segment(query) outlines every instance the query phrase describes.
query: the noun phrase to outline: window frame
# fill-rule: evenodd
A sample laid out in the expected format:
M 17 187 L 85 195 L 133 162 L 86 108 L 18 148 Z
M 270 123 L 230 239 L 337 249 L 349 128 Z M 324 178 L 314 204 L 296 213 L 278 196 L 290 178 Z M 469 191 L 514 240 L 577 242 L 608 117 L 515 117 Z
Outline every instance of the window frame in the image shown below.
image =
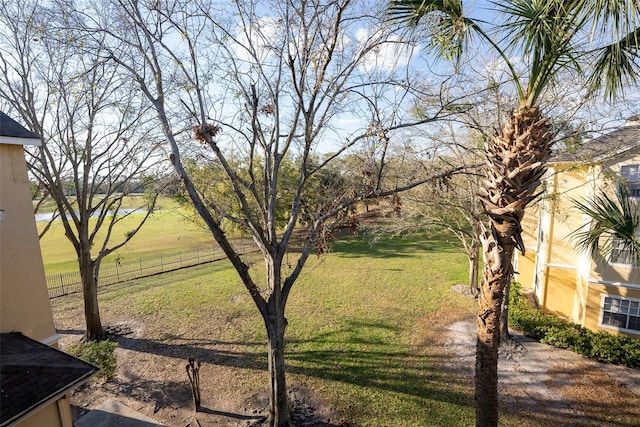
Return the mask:
M 598 326 L 604 328 L 633 334 L 640 335 L 640 298 L 635 298 L 609 294 L 601 294 L 601 300 L 598 321 Z M 624 327 L 604 323 L 604 319 L 605 313 L 621 315 L 625 316 L 626 319 Z M 616 310 L 605 310 L 606 300 L 608 298 L 612 300 L 618 300 Z M 635 317 L 637 320 L 638 329 L 628 329 L 630 317 Z M 623 307 L 626 311 L 626 313 L 620 312 Z
M 617 265 L 631 267 L 635 268 L 638 267 L 636 260 L 630 258 L 629 251 L 624 249 L 623 239 L 611 236 L 611 251 L 608 257 L 608 261 L 609 265 Z M 640 231 L 635 235 L 640 238 Z M 620 256 L 624 253 L 624 257 Z
M 629 193 L 629 197 L 635 199 L 640 199 L 640 164 L 635 163 L 621 164 L 618 172 L 623 179 L 622 184 L 626 185 Z M 635 168 L 635 174 L 624 174 L 623 172 L 626 168 Z M 631 177 L 635 179 L 632 180 L 628 179 Z
M 629 194 L 629 198 L 640 201 L 640 163 L 624 163 L 619 165 L 618 173 L 622 179 L 617 185 L 626 185 Z M 611 246 L 612 244 L 612 250 L 608 257 L 607 262 L 609 265 L 616 266 L 614 265 L 636 268 L 638 267 L 636 260 L 631 259 L 621 245 L 621 240 L 614 237 L 612 237 Z M 633 174 L 629 173 L 625 174 L 624 171 L 630 168 L 634 168 Z M 640 230 L 636 233 L 639 238 L 640 236 Z M 631 189 L 630 184 L 636 188 Z M 625 253 L 624 257 L 619 256 Z M 630 178 L 635 178 L 632 180 L 628 179 Z

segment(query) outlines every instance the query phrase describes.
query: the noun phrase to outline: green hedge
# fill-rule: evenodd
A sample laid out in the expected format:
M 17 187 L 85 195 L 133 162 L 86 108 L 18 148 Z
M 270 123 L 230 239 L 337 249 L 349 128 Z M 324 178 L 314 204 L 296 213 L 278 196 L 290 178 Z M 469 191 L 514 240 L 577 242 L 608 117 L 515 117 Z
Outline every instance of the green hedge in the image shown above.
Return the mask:
M 107 340 L 97 342 L 91 341 L 75 343 L 66 348 L 66 352 L 79 358 L 98 367 L 100 370 L 95 378 L 103 378 L 108 381 L 114 377 L 117 365 L 117 359 L 114 350 L 118 347 L 118 343 Z
M 510 326 L 521 331 L 525 335 L 550 345 L 570 350 L 595 360 L 606 363 L 623 365 L 634 368 L 640 368 L 640 340 L 623 335 L 613 335 L 603 331 L 595 332 L 555 316 L 543 313 L 531 306 L 523 295 L 521 288 L 517 282 L 511 285 L 510 296 L 509 319 Z

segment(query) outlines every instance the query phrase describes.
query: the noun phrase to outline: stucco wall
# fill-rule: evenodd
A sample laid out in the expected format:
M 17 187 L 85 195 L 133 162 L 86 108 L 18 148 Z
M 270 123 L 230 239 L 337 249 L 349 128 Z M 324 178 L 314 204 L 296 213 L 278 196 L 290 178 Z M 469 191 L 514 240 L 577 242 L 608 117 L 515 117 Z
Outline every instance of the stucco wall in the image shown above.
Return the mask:
M 3 212 L 0 224 L 0 332 L 18 331 L 36 340 L 41 341 L 52 337 L 56 334 L 46 286 L 45 275 L 34 216 L 22 145 L 12 145 L 0 144 L 0 208 Z
M 516 259 L 515 268 L 517 273 L 515 276 L 515 280 L 519 282 L 524 289 L 532 289 L 533 285 L 532 281 L 534 276 L 535 258 L 535 254 L 534 250 L 527 249 L 525 255 L 519 254 L 521 253 L 516 253 Z
M 558 312 L 571 317 L 573 321 L 593 330 L 605 330 L 612 333 L 619 333 L 613 328 L 598 326 L 602 315 L 601 308 L 603 295 L 640 298 L 640 289 L 635 288 L 640 282 L 638 268 L 630 265 L 612 264 L 602 256 L 592 260 L 590 256 L 581 255 L 583 259 L 589 259 L 584 265 L 580 265 L 581 254 L 573 247 L 574 243 L 569 238 L 562 238 L 588 220 L 572 206 L 572 199 L 582 200 L 586 198 L 590 199 L 604 191 L 612 195 L 620 178 L 620 167 L 625 164 L 640 164 L 640 154 L 630 154 L 607 161 L 603 164 L 589 167 L 574 166 L 558 175 L 557 190 L 562 197 L 556 197 L 556 216 L 553 225 L 554 242 L 553 263 L 576 265 L 583 278 L 577 277 L 574 294 L 571 298 L 573 302 L 573 309 L 569 308 L 567 302 L 563 300 L 569 297 L 569 278 L 559 276 L 555 278 L 549 277 L 546 302 L 548 310 Z M 576 262 L 571 263 L 571 258 L 576 258 Z
M 571 316 L 573 311 L 576 283 L 576 270 L 572 269 L 549 267 L 547 270 L 547 285 L 545 299 L 543 302 L 543 311 L 567 317 Z
M 612 295 L 639 297 L 640 290 L 633 287 L 640 282 L 637 268 L 627 265 L 611 264 L 605 259 L 592 260 L 590 255 L 581 252 L 577 249 L 571 234 L 589 220 L 574 205 L 574 200 L 590 199 L 602 190 L 612 192 L 615 188 L 615 178 L 620 176 L 620 166 L 624 164 L 640 164 L 640 155 L 629 155 L 608 162 L 602 165 L 556 165 L 547 176 L 545 196 L 534 209 L 529 210 L 523 222 L 523 236 L 527 249 L 535 251 L 534 256 L 518 257 L 518 269 L 520 274 L 517 278 L 525 288 L 534 288 L 537 273 L 539 286 L 535 296 L 544 311 L 567 317 L 577 323 L 594 330 L 604 329 L 615 333 L 614 329 L 598 327 L 601 314 L 600 308 L 603 294 L 608 292 Z
M 541 207 L 541 203 L 537 202 L 527 209 L 524 217 L 521 223 L 522 227 L 522 239 L 526 250 L 524 256 L 517 250 L 515 254 L 515 265 L 516 273 L 514 279 L 520 283 L 524 289 L 533 289 L 535 273 L 535 266 L 538 247 L 537 240 L 539 216 Z
M 59 411 L 57 402 L 54 402 L 40 409 L 15 425 L 15 427 L 71 427 L 70 410 L 64 420 L 61 419 L 66 412 L 64 411 Z M 68 402 L 66 399 L 62 399 L 63 402 Z M 70 405 L 66 404 L 67 408 Z

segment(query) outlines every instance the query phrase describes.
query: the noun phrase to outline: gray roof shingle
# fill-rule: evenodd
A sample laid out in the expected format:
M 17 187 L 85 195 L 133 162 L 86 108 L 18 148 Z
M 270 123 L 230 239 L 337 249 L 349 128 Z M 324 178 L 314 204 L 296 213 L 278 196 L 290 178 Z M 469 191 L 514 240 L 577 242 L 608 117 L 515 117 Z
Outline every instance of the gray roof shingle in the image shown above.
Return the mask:
M 0 110 L 0 136 L 13 137 L 17 138 L 40 139 L 40 136 L 32 132 L 25 128 L 6 114 Z
M 0 334 L 0 408 L 0 426 L 7 426 L 38 408 L 59 397 L 74 387 L 82 383 L 98 372 L 98 368 L 75 357 L 27 337 L 17 332 Z
M 633 121 L 609 133 L 589 141 L 573 150 L 568 150 L 554 155 L 549 161 L 549 163 L 579 163 L 590 164 L 599 163 L 623 154 L 640 147 L 640 122 Z

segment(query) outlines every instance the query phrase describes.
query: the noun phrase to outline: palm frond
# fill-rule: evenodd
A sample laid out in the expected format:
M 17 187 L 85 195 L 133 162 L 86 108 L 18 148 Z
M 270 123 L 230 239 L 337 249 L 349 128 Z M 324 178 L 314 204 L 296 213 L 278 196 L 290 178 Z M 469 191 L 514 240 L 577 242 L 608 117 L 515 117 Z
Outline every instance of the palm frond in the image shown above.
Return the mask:
M 463 13 L 462 0 L 391 0 L 387 11 L 391 20 L 406 22 L 413 29 L 423 21 L 428 20 L 424 25 L 427 30 L 428 46 L 437 52 L 438 56 L 457 61 L 461 56 L 464 45 L 469 37 L 469 23 Z
M 415 28 L 418 24 L 428 17 L 432 18 L 425 26 L 427 30 L 428 47 L 436 52 L 439 57 L 458 62 L 466 44 L 472 40 L 474 34 L 480 35 L 483 40 L 489 43 L 504 60 L 514 80 L 520 99 L 525 96 L 518 76 L 513 65 L 503 50 L 496 43 L 480 26 L 477 22 L 467 17 L 464 12 L 462 0 L 391 0 L 387 12 L 391 20 L 406 22 L 411 28 Z
M 640 26 L 618 41 L 598 49 L 594 52 L 596 56 L 595 64 L 588 80 L 588 87 L 590 92 L 595 92 L 600 88 L 604 88 L 604 95 L 611 100 L 617 96 L 618 91 L 622 89 L 625 85 L 630 85 L 638 83 L 638 76 L 640 73 Z
M 638 15 L 640 12 L 640 4 L 635 0 L 593 0 L 585 2 L 589 14 L 592 18 L 592 32 L 596 33 L 600 31 L 604 28 L 610 28 L 613 34 L 624 34 L 631 28 L 638 25 Z
M 579 0 L 551 0 L 547 1 L 525 0 L 515 0 L 510 2 L 493 2 L 494 6 L 506 16 L 506 22 L 499 28 L 510 52 L 518 52 L 530 60 L 530 71 L 526 94 L 527 98 L 522 102 L 529 106 L 533 106 L 542 92 L 557 77 L 559 68 L 570 67 L 581 71 L 574 39 L 588 18 L 583 1 Z
M 453 0 L 449 1 L 445 0 L 391 0 L 388 9 L 388 13 L 391 19 L 405 22 L 414 27 L 418 25 L 422 19 L 433 13 L 436 13 L 456 18 L 459 18 L 463 16 L 462 0 Z
M 602 192 L 591 200 L 580 201 L 571 199 L 577 209 L 590 218 L 590 223 L 586 229 L 580 228 L 571 233 L 569 237 L 577 248 L 590 252 L 594 258 L 601 256 L 609 259 L 615 249 L 621 249 L 630 253 L 636 264 L 640 258 L 640 240 L 637 235 L 640 224 L 640 214 L 636 205 L 629 196 L 626 185 L 620 183 L 614 197 Z

